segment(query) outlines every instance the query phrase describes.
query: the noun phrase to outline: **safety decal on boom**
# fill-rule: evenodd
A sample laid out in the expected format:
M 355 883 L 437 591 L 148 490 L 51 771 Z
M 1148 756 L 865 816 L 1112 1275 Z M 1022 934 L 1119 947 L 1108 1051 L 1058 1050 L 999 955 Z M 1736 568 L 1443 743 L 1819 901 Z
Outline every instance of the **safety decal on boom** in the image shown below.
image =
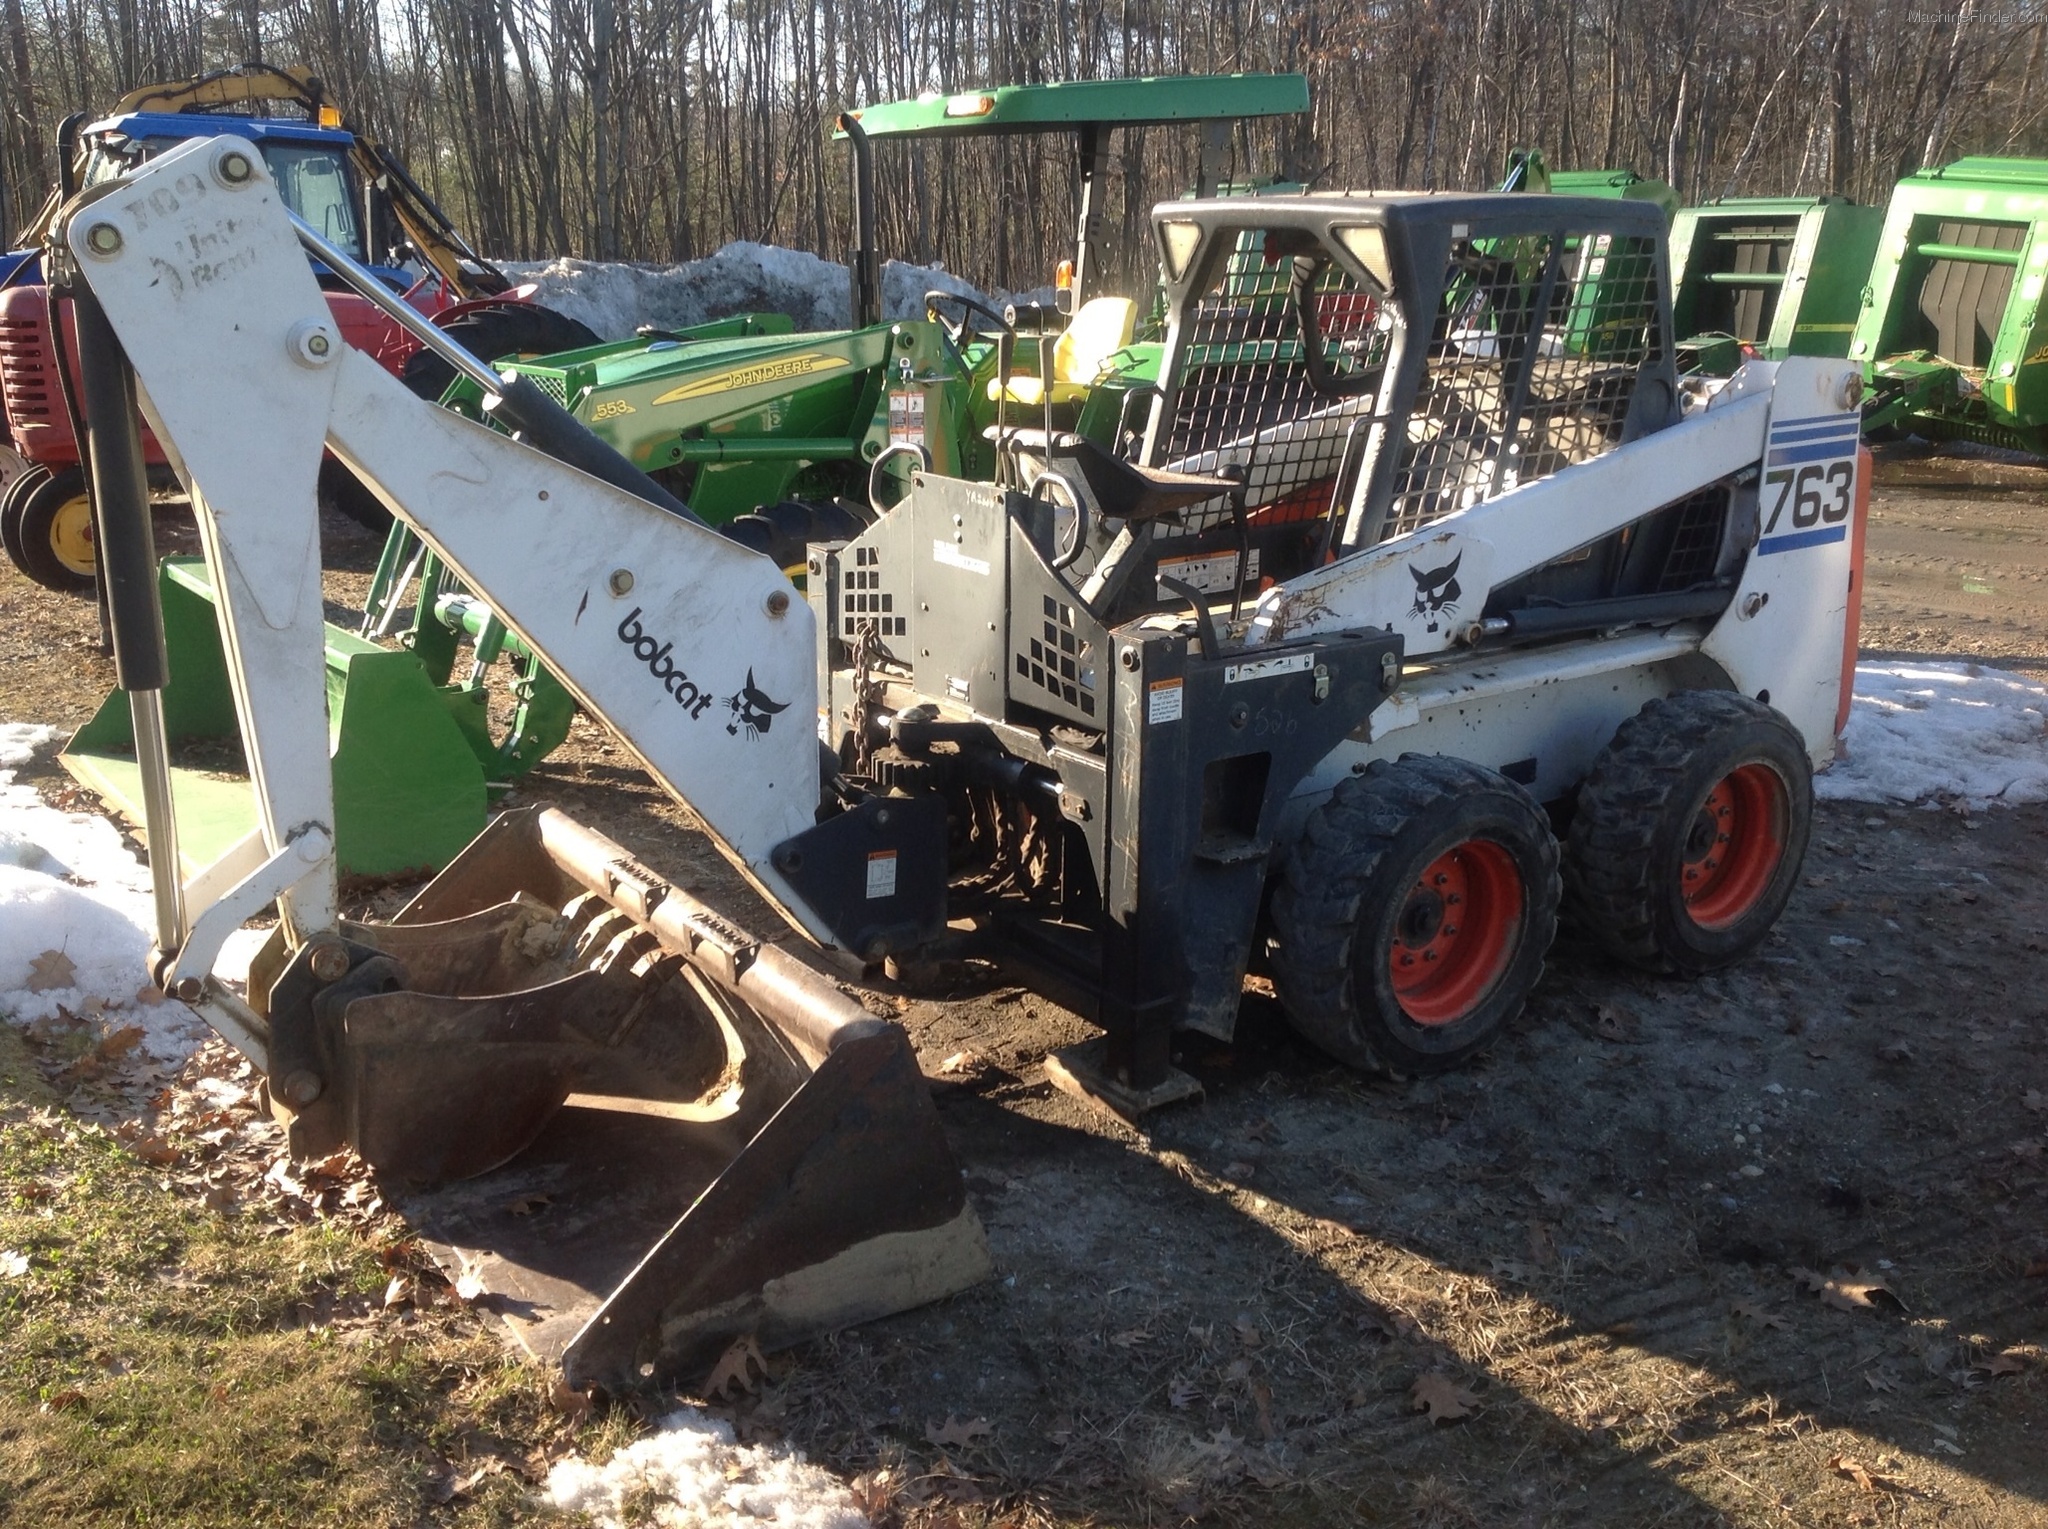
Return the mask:
M 1847 413 L 1771 422 L 1759 503 L 1763 521 L 1758 556 L 1789 552 L 1844 540 L 1853 506 L 1860 424 L 1857 414 Z

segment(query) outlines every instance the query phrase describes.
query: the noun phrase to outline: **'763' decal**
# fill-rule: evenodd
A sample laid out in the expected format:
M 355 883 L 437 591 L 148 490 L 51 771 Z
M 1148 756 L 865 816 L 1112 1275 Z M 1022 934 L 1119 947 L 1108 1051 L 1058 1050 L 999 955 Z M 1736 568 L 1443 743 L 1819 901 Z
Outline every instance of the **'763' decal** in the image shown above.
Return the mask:
M 1853 505 L 1856 461 L 1852 456 L 1829 463 L 1769 469 L 1764 473 L 1762 503 L 1766 517 L 1758 547 L 1758 555 L 1787 552 L 1843 540 Z

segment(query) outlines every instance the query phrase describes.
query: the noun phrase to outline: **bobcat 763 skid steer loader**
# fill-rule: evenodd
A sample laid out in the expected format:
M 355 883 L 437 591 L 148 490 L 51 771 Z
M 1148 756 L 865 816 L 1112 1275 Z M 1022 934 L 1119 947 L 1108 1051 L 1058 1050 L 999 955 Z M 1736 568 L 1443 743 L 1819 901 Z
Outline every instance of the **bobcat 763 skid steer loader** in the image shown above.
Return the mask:
M 1341 1059 L 1413 1072 L 1453 1065 L 1487 1040 L 1530 992 L 1566 895 L 1622 958 L 1684 973 L 1736 960 L 1765 936 L 1795 884 L 1811 816 L 1811 769 L 1832 757 L 1853 646 L 1860 505 L 1856 367 L 1810 358 L 1747 367 L 1689 418 L 1674 386 L 1661 213 L 1621 201 L 1488 195 L 1284 196 L 1164 204 L 1154 220 L 1171 309 L 1160 386 L 1132 460 L 1068 436 L 1006 446 L 1041 463 L 1030 492 L 920 473 L 911 494 L 853 542 L 815 547 L 803 597 L 776 565 L 701 524 L 512 374 L 499 378 L 426 326 L 421 338 L 482 385 L 517 438 L 425 404 L 338 339 L 304 257 L 351 268 L 285 212 L 250 146 L 222 137 L 170 152 L 68 209 L 58 243 L 77 293 L 121 682 L 132 696 L 158 897 L 158 982 L 193 1005 L 259 1064 L 296 1151 L 352 1143 L 389 1178 L 425 1184 L 402 1203 L 507 1301 L 514 1327 L 579 1383 L 617 1384 L 701 1362 L 738 1333 L 780 1343 L 962 1289 L 989 1261 L 903 1030 L 868 1017 L 806 963 L 745 933 L 615 845 L 553 811 L 506 813 L 389 925 L 337 919 L 313 485 L 323 444 L 367 481 L 637 755 L 823 958 L 861 967 L 972 947 L 1096 1021 L 1105 1039 L 1055 1059 L 1063 1084 L 1130 1114 L 1188 1093 L 1168 1046 L 1177 1027 L 1229 1033 L 1248 963 L 1268 959 L 1292 1020 Z M 148 523 L 128 401 L 135 387 L 199 509 L 262 829 L 180 886 Z M 211 970 L 226 933 L 275 899 L 281 928 L 239 1000 Z M 504 1207 L 536 1191 L 553 1199 L 545 1230 Z

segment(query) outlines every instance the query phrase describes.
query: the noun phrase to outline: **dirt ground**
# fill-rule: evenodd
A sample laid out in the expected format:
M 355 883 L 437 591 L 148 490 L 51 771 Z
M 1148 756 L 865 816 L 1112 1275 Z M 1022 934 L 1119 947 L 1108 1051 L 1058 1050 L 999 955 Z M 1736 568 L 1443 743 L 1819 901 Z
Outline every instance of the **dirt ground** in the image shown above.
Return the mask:
M 795 1351 L 741 1427 L 787 1438 L 847 1475 L 884 1470 L 908 1521 L 979 1524 L 1972 1525 L 2048 1525 L 2048 1050 L 2048 808 L 1960 812 L 1823 804 L 1802 888 L 1768 948 L 1732 971 L 1689 985 L 1624 972 L 1566 936 L 1527 1012 L 1473 1068 L 1403 1085 L 1352 1076 L 1293 1038 L 1269 998 L 1249 993 L 1236 1046 L 1191 1046 L 1182 1059 L 1208 1092 L 1131 1130 L 1052 1089 L 1042 1058 L 1087 1028 L 1028 991 L 982 985 L 937 1000 L 875 990 L 872 1005 L 901 1015 L 931 1073 L 963 1050 L 985 1063 L 972 1082 L 934 1085 L 999 1266 L 996 1280 L 950 1301 Z M 1866 653 L 1964 656 L 2048 677 L 2048 469 L 1896 451 L 1882 463 L 1869 540 Z M 557 803 L 766 932 L 771 922 L 735 877 L 597 730 L 580 721 L 570 745 L 520 789 L 519 801 Z M 12 575 L 0 579 L 0 719 L 78 724 L 110 683 L 87 602 L 46 596 Z M 376 546 L 342 522 L 327 527 L 336 609 L 358 601 Z M 57 791 L 69 781 L 41 758 L 21 777 Z

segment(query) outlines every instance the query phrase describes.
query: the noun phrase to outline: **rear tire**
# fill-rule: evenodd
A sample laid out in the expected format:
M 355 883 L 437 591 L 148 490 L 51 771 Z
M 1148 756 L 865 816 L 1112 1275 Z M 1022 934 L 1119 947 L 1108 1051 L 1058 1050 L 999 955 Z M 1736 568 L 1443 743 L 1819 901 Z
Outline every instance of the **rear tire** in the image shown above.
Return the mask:
M 463 313 L 440 326 L 449 337 L 487 365 L 510 356 L 543 356 L 599 344 L 599 337 L 579 321 L 537 304 L 508 302 Z M 435 352 L 421 349 L 408 358 L 399 376 L 406 386 L 417 395 L 438 402 L 455 376 L 454 368 Z
M 36 468 L 8 493 L 0 509 L 5 518 L 3 541 L 11 560 L 29 579 L 53 591 L 74 593 L 90 591 L 94 586 L 96 566 L 92 509 L 84 472 L 74 466 L 55 473 Z
M 1354 1068 L 1414 1075 L 1448 1070 L 1474 1055 L 1518 1012 L 1537 983 L 1555 930 L 1560 894 L 1558 848 L 1543 811 L 1523 789 L 1497 773 L 1456 758 L 1410 754 L 1346 778 L 1310 817 L 1288 860 L 1273 903 L 1273 964 L 1278 998 L 1301 1033 Z
M 1581 789 L 1565 852 L 1565 872 L 1573 919 L 1618 959 L 1651 971 L 1696 975 L 1736 962 L 1761 943 L 1781 915 L 1795 887 L 1812 825 L 1812 773 L 1802 738 L 1782 713 L 1732 692 L 1690 691 L 1650 702 L 1618 729 Z

